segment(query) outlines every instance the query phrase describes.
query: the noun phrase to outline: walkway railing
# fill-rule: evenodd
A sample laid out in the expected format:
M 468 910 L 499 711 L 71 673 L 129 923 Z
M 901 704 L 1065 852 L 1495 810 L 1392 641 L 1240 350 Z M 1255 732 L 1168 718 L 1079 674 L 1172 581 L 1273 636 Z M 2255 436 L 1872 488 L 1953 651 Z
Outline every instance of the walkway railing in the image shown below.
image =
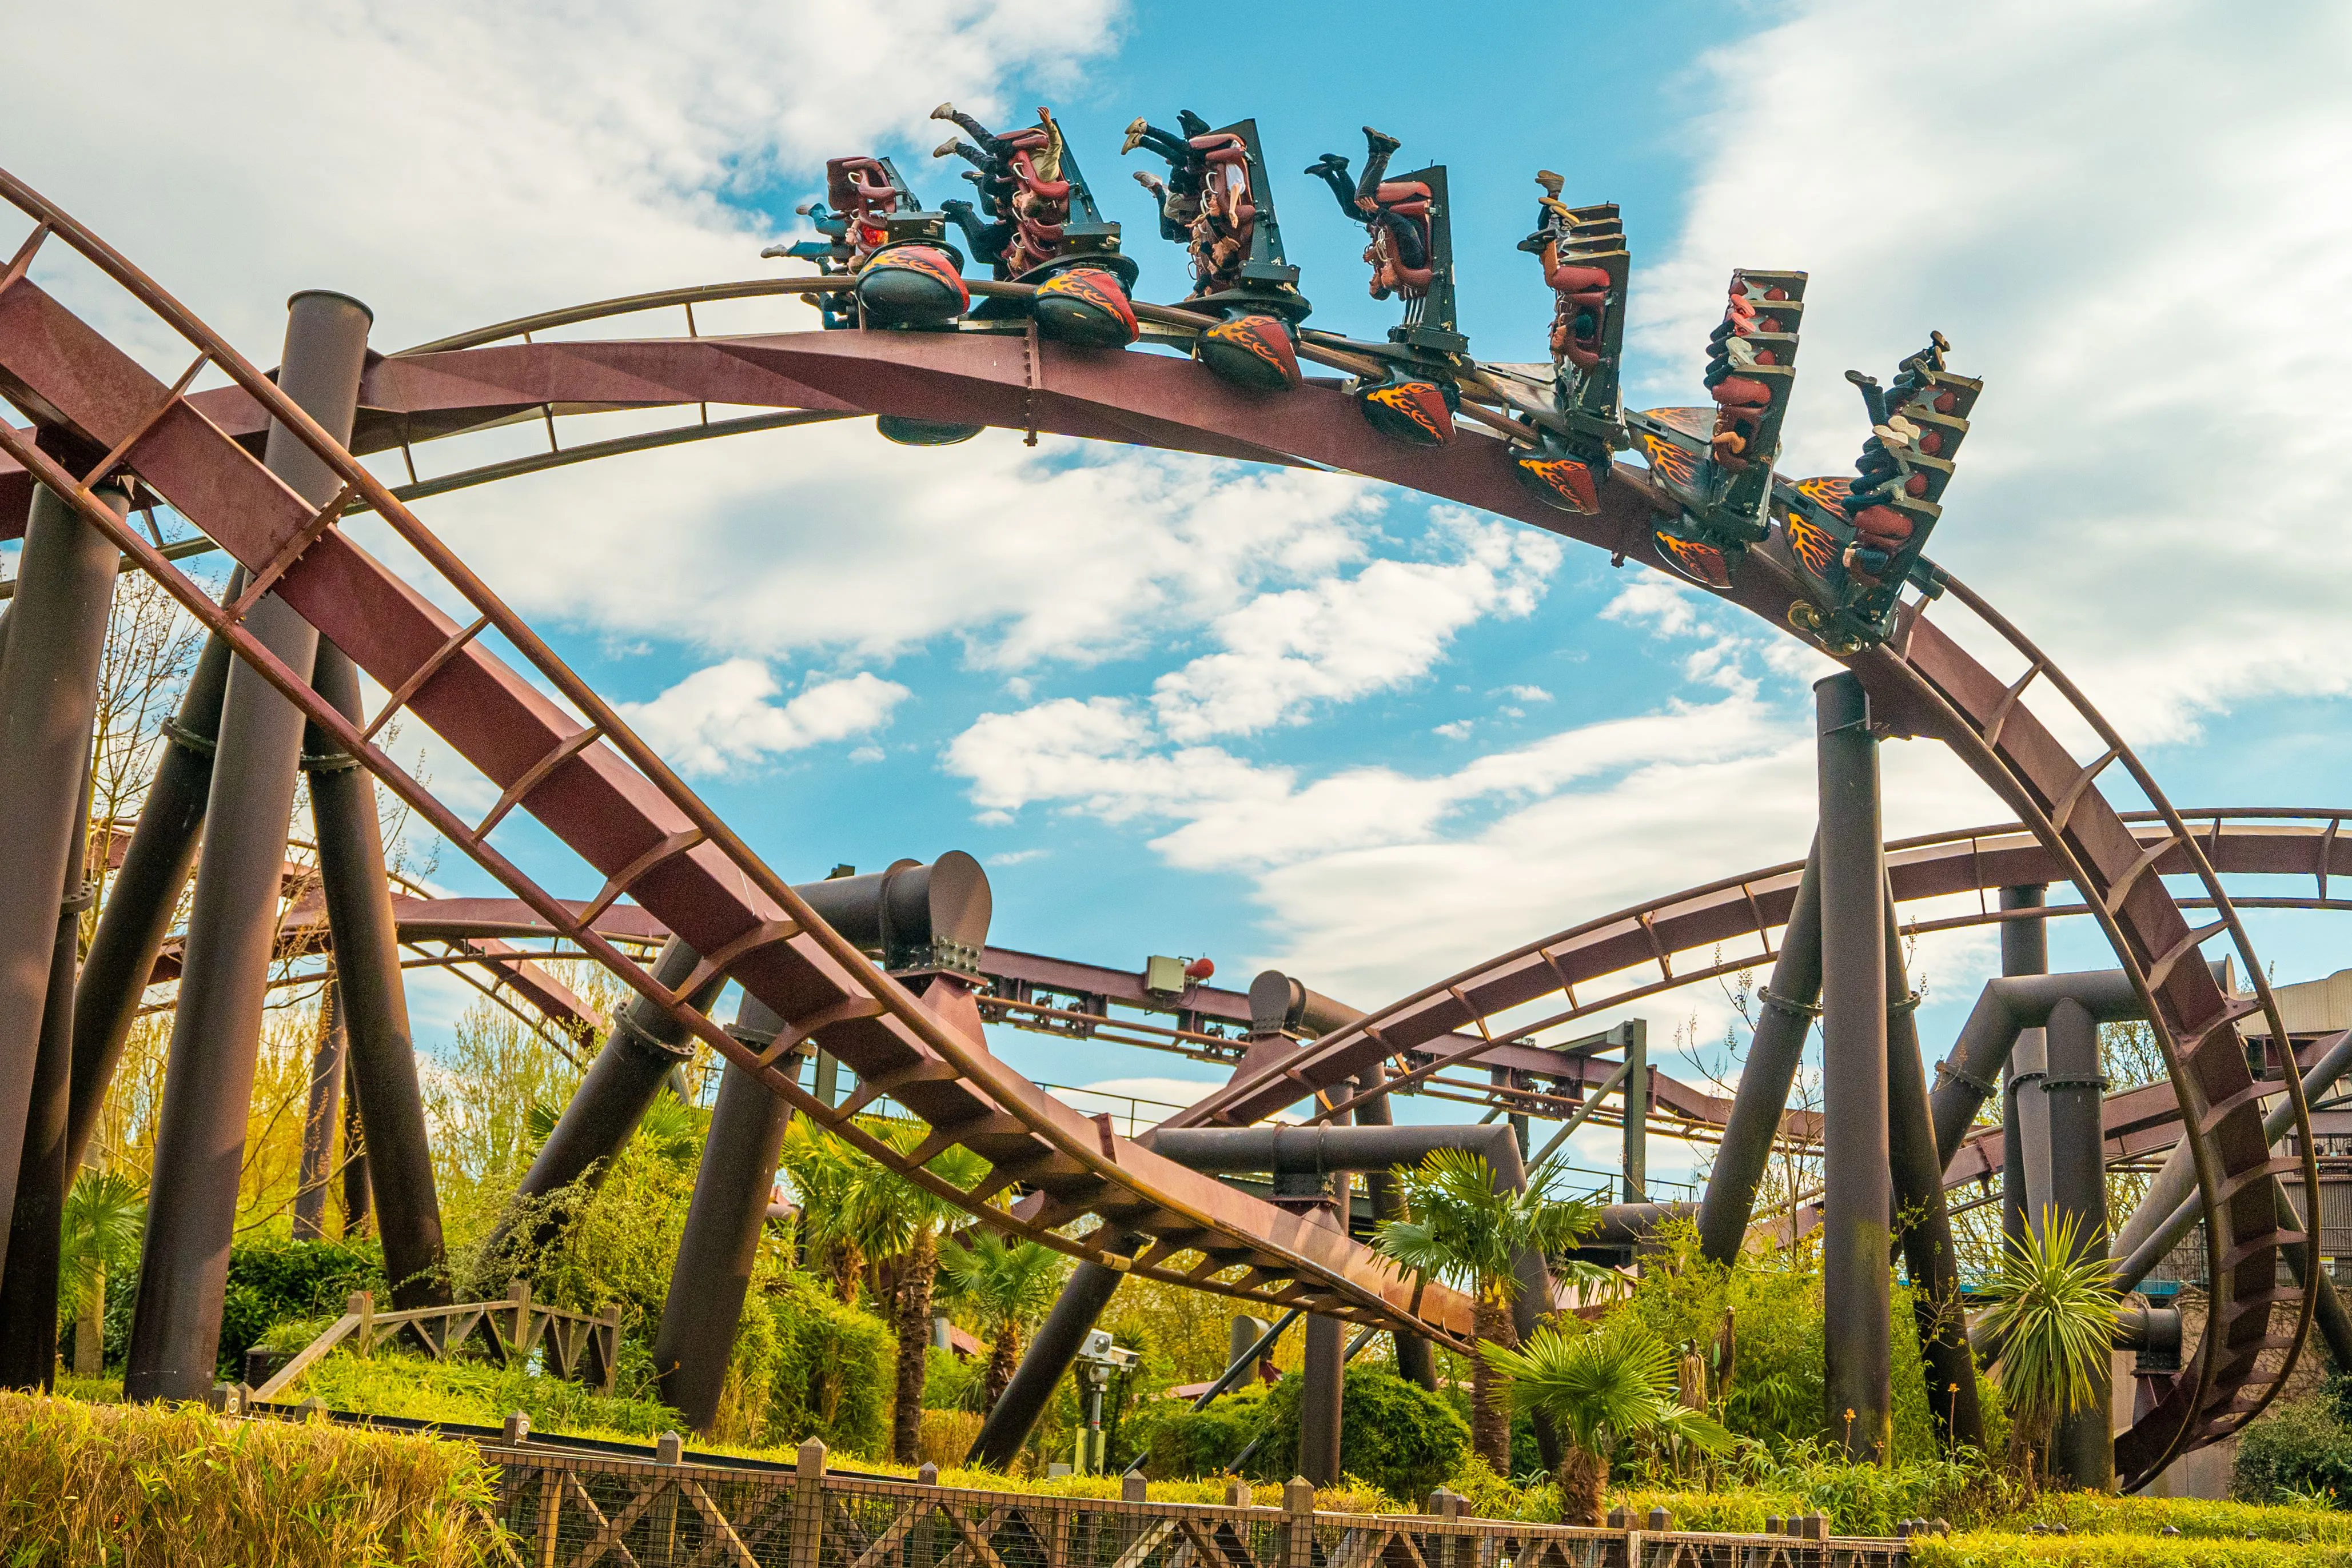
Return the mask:
M 470 1350 L 497 1365 L 524 1363 L 538 1354 L 547 1373 L 582 1383 L 596 1392 L 610 1395 L 616 1373 L 618 1308 L 611 1306 L 593 1315 L 534 1304 L 529 1282 L 518 1281 L 506 1299 L 388 1312 L 376 1312 L 370 1291 L 352 1292 L 345 1314 L 248 1395 L 255 1401 L 274 1402 L 303 1372 L 340 1343 L 364 1356 L 380 1343 L 404 1345 L 438 1361 Z
M 1893 1568 L 1907 1557 L 1902 1541 L 1825 1537 L 1820 1515 L 1800 1524 L 1814 1533 L 1739 1535 L 1676 1531 L 1654 1514 L 1655 1527 L 1578 1528 L 1459 1517 L 1459 1499 L 1438 1493 L 1431 1515 L 1377 1515 L 1317 1511 L 1309 1485 L 1294 1480 L 1281 1507 L 1250 1506 L 1245 1482 L 1222 1506 L 1151 1502 L 1141 1477 L 1129 1477 L 1121 1500 L 954 1490 L 928 1482 L 828 1474 L 822 1443 L 803 1444 L 796 1473 L 782 1474 L 677 1462 L 674 1437 L 650 1463 L 539 1450 L 533 1444 L 486 1446 L 485 1455 L 501 1469 L 499 1508 L 519 1563 L 551 1568 L 632 1563 L 646 1568 Z

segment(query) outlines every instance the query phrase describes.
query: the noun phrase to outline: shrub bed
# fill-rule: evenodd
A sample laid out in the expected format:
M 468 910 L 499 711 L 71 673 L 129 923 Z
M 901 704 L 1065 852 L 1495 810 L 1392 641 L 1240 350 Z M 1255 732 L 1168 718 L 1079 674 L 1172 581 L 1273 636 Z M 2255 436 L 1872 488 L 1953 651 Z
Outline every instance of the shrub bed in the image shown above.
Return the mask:
M 26 1565 L 189 1564 L 198 1568 L 337 1568 L 382 1563 L 449 1568 L 488 1561 L 501 1532 L 489 1514 L 494 1476 L 469 1445 L 373 1433 L 330 1425 L 225 1421 L 199 1406 L 108 1406 L 0 1392 L 0 1561 Z

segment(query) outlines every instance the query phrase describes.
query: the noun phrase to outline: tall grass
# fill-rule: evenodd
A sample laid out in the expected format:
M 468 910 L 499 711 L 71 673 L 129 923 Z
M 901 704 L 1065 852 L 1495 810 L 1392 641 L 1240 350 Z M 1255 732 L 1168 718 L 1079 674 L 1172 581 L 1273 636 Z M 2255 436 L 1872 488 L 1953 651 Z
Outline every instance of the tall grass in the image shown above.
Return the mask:
M 200 1568 L 452 1568 L 504 1559 L 492 1513 L 493 1472 L 468 1446 L 334 1427 L 223 1420 L 199 1406 L 94 1406 L 66 1399 L 0 1392 L 0 1562 L 27 1567 L 168 1563 Z

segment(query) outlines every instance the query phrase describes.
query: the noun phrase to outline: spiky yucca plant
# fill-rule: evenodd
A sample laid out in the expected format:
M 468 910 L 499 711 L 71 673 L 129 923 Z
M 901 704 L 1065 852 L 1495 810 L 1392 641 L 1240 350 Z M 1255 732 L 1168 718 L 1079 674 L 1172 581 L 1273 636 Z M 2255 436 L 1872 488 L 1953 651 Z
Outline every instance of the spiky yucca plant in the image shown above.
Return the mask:
M 1598 1205 L 1556 1195 L 1564 1172 L 1550 1161 L 1531 1174 L 1524 1191 L 1497 1190 L 1495 1168 L 1483 1155 L 1461 1148 L 1433 1151 L 1418 1168 L 1402 1173 L 1410 1218 L 1383 1222 L 1374 1242 L 1380 1252 L 1426 1280 L 1435 1280 L 1472 1292 L 1475 1305 L 1474 1327 L 1477 1339 L 1509 1348 L 1517 1343 L 1510 1308 L 1520 1286 L 1514 1271 L 1517 1260 L 1530 1249 L 1550 1259 L 1573 1248 L 1599 1224 Z M 1509 1474 L 1510 1414 L 1507 1383 L 1487 1359 L 1473 1360 L 1472 1434 L 1474 1449 L 1499 1474 Z
M 1677 1402 L 1677 1356 L 1654 1332 L 1621 1314 L 1598 1329 L 1567 1332 L 1548 1325 L 1532 1335 L 1523 1351 L 1482 1344 L 1481 1358 L 1508 1377 L 1515 1400 L 1552 1416 L 1566 1442 L 1559 1476 L 1563 1523 L 1596 1525 L 1610 1458 L 1621 1441 L 1659 1436 L 1709 1453 L 1731 1444 L 1732 1434 L 1706 1415 Z
M 2042 1222 L 2011 1242 L 1983 1292 L 1990 1302 L 1985 1326 L 1999 1350 L 1998 1375 L 2012 1423 L 2011 1448 L 2031 1479 L 2034 1454 L 2048 1443 L 2056 1420 L 2096 1401 L 2097 1373 L 2111 1354 L 2120 1300 L 2107 1259 L 2079 1256 L 2081 1238 L 2076 1218 L 2044 1211 Z

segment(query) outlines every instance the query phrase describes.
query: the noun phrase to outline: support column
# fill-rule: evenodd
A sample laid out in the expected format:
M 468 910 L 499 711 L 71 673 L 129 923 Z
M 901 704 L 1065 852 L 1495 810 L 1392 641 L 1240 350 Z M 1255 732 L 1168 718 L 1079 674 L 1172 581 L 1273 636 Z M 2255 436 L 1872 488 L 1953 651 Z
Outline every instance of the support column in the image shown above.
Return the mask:
M 560 1229 L 565 1217 L 534 1211 L 534 1203 L 584 1178 L 592 1186 L 600 1185 L 612 1161 L 626 1144 L 674 1068 L 692 1056 L 691 1036 L 665 1011 L 644 997 L 635 997 L 616 1017 L 607 1039 L 524 1176 L 490 1242 L 493 1252 L 528 1218 L 532 1230 L 524 1249 L 534 1253 Z M 698 955 L 675 936 L 667 941 L 652 970 L 657 984 L 673 990 L 684 984 L 700 962 Z M 706 1008 L 725 981 L 716 977 L 688 1000 L 696 1008 Z
M 73 992 L 79 953 L 79 917 L 89 903 L 83 881 L 88 823 L 86 785 L 69 843 L 63 897 L 55 925 L 53 953 L 4 1273 L 0 1273 L 0 1386 L 47 1391 L 54 1386 L 62 1212 L 72 1169 L 66 1162 L 65 1140 L 69 1082 Z
M 1758 994 L 1762 1012 L 1755 1027 L 1722 1140 L 1702 1201 L 1697 1224 L 1702 1255 L 1719 1264 L 1738 1258 L 1816 1012 L 1822 982 L 1820 852 L 1817 838 L 1799 883 L 1769 985 Z
M 1638 1017 L 1628 1020 L 1628 1042 L 1625 1049 L 1626 1075 L 1623 1089 L 1622 1160 L 1623 1167 L 1623 1202 L 1632 1203 L 1646 1202 L 1646 1122 L 1651 1095 L 1651 1071 L 1647 1058 L 1647 1019 Z M 1525 1139 L 1520 1142 L 1524 1155 Z
M 333 1169 L 337 1129 L 342 1108 L 342 1086 L 347 1071 L 348 1034 L 338 986 L 331 975 L 321 994 L 321 1029 L 311 1064 L 291 1235 L 295 1240 L 325 1239 L 325 1215 L 328 1188 Z
M 323 896 L 334 952 L 336 994 L 357 1107 L 370 1155 L 370 1179 L 388 1284 L 394 1305 L 401 1310 L 447 1303 L 448 1298 L 441 1218 L 408 1016 L 373 778 L 313 727 L 307 733 L 303 763 L 309 780 Z M 357 670 L 349 657 L 330 641 L 318 643 L 312 688 L 354 724 L 364 724 Z
M 1877 1462 L 1891 1440 L 1891 1180 L 1888 1131 L 1885 879 L 1876 740 L 1870 730 L 1866 694 L 1857 677 L 1843 672 L 1817 683 L 1822 967 L 1824 1126 L 1823 1279 L 1826 1311 L 1825 1432 L 1856 1459 Z
M 1347 1325 L 1336 1318 L 1312 1313 L 1307 1320 L 1304 1343 L 1297 1472 L 1318 1487 L 1336 1485 L 1340 1479 Z M 1345 1171 L 1331 1176 L 1320 1172 L 1276 1173 L 1273 1176 L 1276 1198 L 1312 1203 L 1325 1195 L 1325 1182 L 1336 1182 L 1336 1190 L 1310 1211 L 1309 1220 L 1348 1233 L 1351 1179 Z M 1342 1113 L 1329 1125 L 1345 1125 L 1348 1113 Z M 1514 1144 L 1525 1136 L 1523 1126 L 1514 1128 Z
M 133 1400 L 200 1398 L 214 1381 L 226 1271 L 279 897 L 279 885 L 304 726 L 302 713 L 242 663 L 228 678 L 155 1144 L 152 1182 L 124 1391 Z M 359 302 L 330 292 L 294 296 L 278 386 L 331 435 L 349 439 L 371 316 Z M 310 674 L 318 639 L 316 630 L 272 593 L 246 617 L 246 628 L 299 676 Z M 265 444 L 267 467 L 315 506 L 331 501 L 341 486 L 331 470 L 288 430 L 273 423 Z
M 1948 1446 L 1960 1444 L 1982 1449 L 1985 1442 L 1975 1363 L 1969 1345 L 1968 1323 L 1916 1026 L 1915 998 L 1910 995 L 1891 887 L 1885 901 L 1888 1023 L 1888 1126 L 1895 1228 L 1912 1288 L 1929 1409 Z
M 2010 1052 L 2002 1072 L 2003 1108 L 2002 1234 L 2006 1245 L 2021 1244 L 2027 1226 L 2030 1188 L 2024 1128 L 2015 1092 L 2021 1056 L 2031 1052 L 2033 1071 L 2041 1071 L 2042 1046 L 2042 1030 L 2035 1030 L 2021 1035 Z M 2041 919 L 2003 921 L 2001 927 L 2001 957 L 2003 977 L 2046 974 L 2048 970 L 2046 920 Z M 2047 884 L 2034 883 L 2002 888 L 2000 906 L 2004 910 L 2043 907 L 2046 899 Z
M 728 1364 L 748 1290 L 791 1110 L 757 1076 L 730 1061 L 724 1069 L 653 1352 L 662 1400 L 680 1411 L 698 1433 L 709 1434 L 715 1423 Z M 731 1032 L 746 1043 L 764 1051 L 782 1030 L 782 1020 L 759 999 L 745 993 Z M 788 1075 L 797 1071 L 797 1059 L 781 1064 Z
M 118 549 L 44 486 L 35 486 L 19 565 L 19 585 L 0 660 L 0 1214 L 14 1215 L 40 1053 L 58 925 L 59 901 L 84 801 L 100 670 L 119 557 Z M 128 499 L 110 490 L 107 504 L 121 511 Z M 0 1264 L 10 1243 L 0 1239 Z
M 121 866 L 110 883 L 77 986 L 68 1153 L 76 1168 L 84 1163 L 106 1095 L 195 860 L 213 775 L 215 751 L 232 655 L 226 642 L 216 636 L 207 639 L 173 718 L 163 729 L 164 743 Z M 232 574 L 227 598 L 241 592 L 247 578 L 241 569 Z
M 1433 1345 L 1419 1336 L 1400 1333 L 1392 1336 L 1400 1375 L 1433 1394 L 1438 1390 Z M 1367 1187 L 1372 1216 L 1377 1224 L 1406 1217 L 1401 1184 L 1392 1168 L 1366 1172 Z M 1394 1124 L 1391 1097 L 1381 1094 L 1360 1102 L 1353 1113 L 1359 1125 L 1387 1126 Z M 1376 1061 L 1360 1073 L 1355 1081 L 1356 1092 L 1362 1094 L 1379 1089 L 1387 1079 L 1384 1065 Z
M 2074 1223 L 2076 1238 L 2073 1257 L 2105 1260 L 2109 1254 L 2101 1100 L 2103 1088 L 2097 1024 L 2090 1010 L 2071 998 L 2053 1007 L 2046 1025 L 2047 1072 L 2042 1082 L 2050 1134 L 2051 1216 Z M 2096 1391 L 2090 1406 L 2060 1421 L 2053 1435 L 2051 1469 L 2074 1485 L 2105 1490 L 2114 1480 L 2109 1362 L 2102 1356 L 2095 1371 Z

